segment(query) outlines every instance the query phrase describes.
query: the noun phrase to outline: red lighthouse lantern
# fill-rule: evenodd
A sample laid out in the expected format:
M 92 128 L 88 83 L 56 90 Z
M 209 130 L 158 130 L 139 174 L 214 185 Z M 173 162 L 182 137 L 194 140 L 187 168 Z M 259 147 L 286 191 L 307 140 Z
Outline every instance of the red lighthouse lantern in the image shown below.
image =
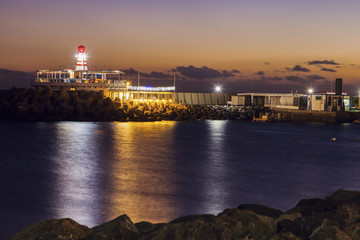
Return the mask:
M 78 53 L 85 53 L 85 46 L 81 45 L 79 46 L 78 47 Z

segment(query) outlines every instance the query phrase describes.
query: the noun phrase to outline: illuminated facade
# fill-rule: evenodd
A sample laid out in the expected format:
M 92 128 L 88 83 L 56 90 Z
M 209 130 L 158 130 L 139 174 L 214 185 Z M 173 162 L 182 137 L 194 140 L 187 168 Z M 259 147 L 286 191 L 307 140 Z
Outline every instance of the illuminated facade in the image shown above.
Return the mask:
M 89 91 L 103 91 L 105 96 L 113 99 L 118 98 L 124 100 L 128 100 L 132 99 L 137 100 L 162 100 L 167 101 L 172 99 L 175 91 L 175 86 L 163 87 L 133 86 L 131 81 L 125 79 L 125 73 L 119 70 L 111 70 L 89 71 L 87 64 L 85 46 L 81 45 L 78 46 L 77 63 L 75 69 L 49 70 L 39 70 L 36 74 L 36 78 L 32 83 L 33 86 L 48 86 L 54 90 L 58 90 L 61 88 L 65 88 L 70 91 L 78 91 L 82 90 Z

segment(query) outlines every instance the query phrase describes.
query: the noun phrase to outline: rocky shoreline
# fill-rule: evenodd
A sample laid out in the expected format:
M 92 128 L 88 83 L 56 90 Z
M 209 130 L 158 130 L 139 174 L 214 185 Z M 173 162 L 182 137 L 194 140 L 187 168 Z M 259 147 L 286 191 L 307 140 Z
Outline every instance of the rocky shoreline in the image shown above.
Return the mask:
M 260 240 L 320 240 L 327 239 L 340 240 L 360 239 L 360 192 L 339 190 L 330 196 L 323 199 L 314 198 L 301 200 L 294 208 L 284 212 L 264 206 L 252 204 L 242 205 L 234 209 L 227 209 L 217 215 L 197 215 L 181 217 L 168 223 L 155 224 L 148 222 L 133 223 L 129 217 L 124 215 L 108 222 L 90 229 L 70 219 L 56 219 L 38 222 L 13 235 L 9 240 L 39 239 L 56 240 L 64 239 L 77 240 L 99 240 L 104 239 L 115 240 L 166 240 L 170 239 L 177 240 L 190 239 L 203 240 L 229 240 L 233 239 Z
M 213 106 L 186 105 L 153 101 L 149 102 L 113 100 L 109 98 L 104 98 L 103 92 L 91 92 L 83 91 L 69 92 L 64 89 L 57 91 L 53 91 L 49 88 L 45 87 L 38 87 L 35 89 L 29 89 L 13 88 L 10 90 L 2 92 L 0 96 L 0 120 L 35 121 L 94 121 L 98 122 L 117 121 L 142 121 L 140 122 L 165 120 L 178 121 L 191 121 L 211 119 L 212 120 L 250 120 L 255 116 L 270 111 L 263 107 L 247 107 Z

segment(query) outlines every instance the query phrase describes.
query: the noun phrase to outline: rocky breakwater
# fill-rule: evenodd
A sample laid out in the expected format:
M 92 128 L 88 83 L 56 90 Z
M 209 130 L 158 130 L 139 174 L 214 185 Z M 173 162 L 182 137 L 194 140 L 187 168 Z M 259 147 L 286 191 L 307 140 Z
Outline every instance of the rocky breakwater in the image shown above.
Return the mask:
M 168 223 L 155 224 L 148 222 L 133 223 L 128 216 L 123 215 L 111 221 L 91 229 L 81 225 L 70 219 L 40 221 L 13 235 L 9 240 L 32 239 L 47 239 L 52 240 L 69 239 L 98 240 L 102 239 L 133 240 L 166 240 L 170 239 L 177 240 L 190 239 L 203 240 L 228 240 L 232 239 L 261 240 L 319 240 L 328 239 L 341 240 L 360 239 L 360 192 L 339 190 L 325 199 L 308 199 L 302 200 L 291 210 L 284 212 L 261 205 L 241 205 L 235 209 L 228 209 L 217 215 L 198 215 L 182 217 Z
M 18 89 L 14 88 L 8 91 L 3 92 L 0 96 L 0 120 L 7 120 L 36 121 L 152 121 L 171 120 L 178 121 L 201 120 L 209 119 L 216 120 L 232 120 L 236 119 L 251 120 L 253 116 L 268 111 L 262 107 L 238 107 L 216 106 L 187 105 L 167 103 L 160 101 L 122 101 L 118 99 L 113 100 L 109 98 L 105 98 L 102 92 L 95 92 L 79 91 L 69 92 L 64 89 L 57 91 L 53 91 L 49 88 L 39 87 L 35 89 Z

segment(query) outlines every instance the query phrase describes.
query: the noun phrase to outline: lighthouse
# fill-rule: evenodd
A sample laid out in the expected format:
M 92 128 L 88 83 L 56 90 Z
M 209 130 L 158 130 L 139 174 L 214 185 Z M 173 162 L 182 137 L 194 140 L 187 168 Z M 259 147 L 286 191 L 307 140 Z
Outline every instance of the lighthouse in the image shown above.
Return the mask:
M 88 71 L 86 58 L 85 47 L 86 46 L 81 45 L 79 46 L 78 46 L 77 63 L 76 67 L 76 71 Z

